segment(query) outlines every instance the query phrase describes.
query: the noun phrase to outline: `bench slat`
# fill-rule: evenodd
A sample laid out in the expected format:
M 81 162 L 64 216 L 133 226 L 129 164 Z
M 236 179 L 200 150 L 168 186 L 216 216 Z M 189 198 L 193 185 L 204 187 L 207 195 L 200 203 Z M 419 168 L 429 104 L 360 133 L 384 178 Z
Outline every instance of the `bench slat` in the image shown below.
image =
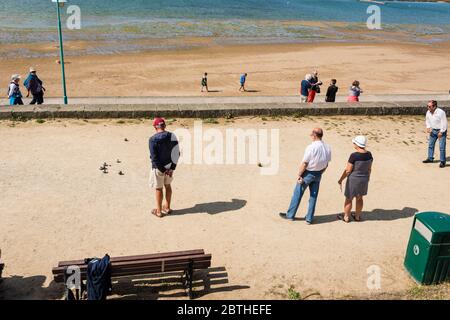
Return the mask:
M 113 278 L 129 276 L 150 274 L 167 272 L 180 271 L 184 271 L 189 266 L 189 261 L 184 263 L 175 264 L 167 266 L 162 270 L 161 266 L 151 266 L 149 267 L 145 266 L 124 268 L 116 269 L 117 270 L 111 269 L 111 277 Z M 206 260 L 204 261 L 193 262 L 193 268 L 194 270 L 210 268 L 211 264 L 211 260 Z M 54 276 L 55 282 L 64 282 L 64 274 L 59 273 Z M 87 277 L 86 271 L 81 271 L 81 277 L 84 281 Z
M 181 262 L 198 261 L 207 260 L 211 260 L 211 254 L 205 254 L 201 255 L 196 255 L 188 256 L 174 257 L 163 259 L 140 260 L 136 261 L 118 262 L 111 262 L 111 268 L 115 269 L 123 267 L 144 266 L 160 266 L 164 263 L 166 265 L 175 264 Z M 66 267 L 57 267 L 52 269 L 52 273 L 55 274 L 60 273 L 64 273 Z M 78 265 L 81 271 L 87 270 L 87 264 Z
M 143 255 L 125 256 L 121 257 L 111 257 L 111 263 L 118 262 L 122 262 L 142 260 L 159 259 L 183 256 L 204 254 L 204 249 L 198 249 L 196 250 L 191 250 L 174 252 L 162 253 Z M 84 260 L 62 261 L 58 263 L 58 267 L 70 266 L 79 265 L 85 265 Z

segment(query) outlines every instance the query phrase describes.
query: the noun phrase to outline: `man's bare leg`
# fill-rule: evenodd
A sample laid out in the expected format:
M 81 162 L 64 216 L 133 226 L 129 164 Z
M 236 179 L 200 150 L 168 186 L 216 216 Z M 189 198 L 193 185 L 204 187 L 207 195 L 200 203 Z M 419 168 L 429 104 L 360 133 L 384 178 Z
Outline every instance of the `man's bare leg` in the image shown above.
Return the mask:
M 170 213 L 171 209 L 171 208 L 172 190 L 171 185 L 165 185 L 166 192 L 165 197 L 165 201 L 164 210 L 166 213 Z
M 161 216 L 162 208 L 163 194 L 163 190 L 162 188 L 160 189 L 156 189 L 156 213 L 155 213 L 158 217 Z

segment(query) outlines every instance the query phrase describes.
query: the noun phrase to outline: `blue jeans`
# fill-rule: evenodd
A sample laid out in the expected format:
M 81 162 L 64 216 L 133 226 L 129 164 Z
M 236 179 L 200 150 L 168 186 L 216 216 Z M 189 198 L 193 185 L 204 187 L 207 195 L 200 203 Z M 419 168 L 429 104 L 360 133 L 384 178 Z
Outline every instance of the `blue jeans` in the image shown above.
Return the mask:
M 310 195 L 308 211 L 305 220 L 310 223 L 311 223 L 314 217 L 315 209 L 318 196 L 322 172 L 316 171 L 306 171 L 303 175 L 303 182 L 296 185 L 287 214 L 287 218 L 294 219 L 303 196 L 305 191 L 309 187 L 310 191 Z
M 430 134 L 428 152 L 428 159 L 433 160 L 434 160 L 434 157 L 435 145 L 438 139 L 438 135 L 440 131 L 441 130 L 436 130 L 434 128 Z M 446 145 L 447 131 L 442 134 L 442 137 L 439 142 L 440 152 L 440 162 L 445 164 L 446 160 Z

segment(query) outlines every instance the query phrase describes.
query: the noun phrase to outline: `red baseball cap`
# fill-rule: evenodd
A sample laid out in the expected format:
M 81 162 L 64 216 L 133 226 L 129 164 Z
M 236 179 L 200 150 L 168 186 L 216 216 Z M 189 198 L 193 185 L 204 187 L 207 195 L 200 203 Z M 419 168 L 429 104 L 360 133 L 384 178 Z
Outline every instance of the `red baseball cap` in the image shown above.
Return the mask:
M 153 126 L 157 128 L 159 128 L 163 126 L 165 126 L 165 119 L 163 118 L 155 118 L 153 122 Z

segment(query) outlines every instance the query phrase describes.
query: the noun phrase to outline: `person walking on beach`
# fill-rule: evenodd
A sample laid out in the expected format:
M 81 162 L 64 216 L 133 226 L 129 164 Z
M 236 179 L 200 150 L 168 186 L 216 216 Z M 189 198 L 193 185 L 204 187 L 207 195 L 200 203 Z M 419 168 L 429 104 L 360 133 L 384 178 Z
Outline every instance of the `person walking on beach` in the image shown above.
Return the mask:
M 345 189 L 345 193 L 344 214 L 338 215 L 338 219 L 342 220 L 348 224 L 350 221 L 350 214 L 353 218 L 357 222 L 361 221 L 361 215 L 363 208 L 363 196 L 366 196 L 368 192 L 368 186 L 372 168 L 373 158 L 371 152 L 366 150 L 367 144 L 367 139 L 363 136 L 357 136 L 352 141 L 356 152 L 351 154 L 344 171 L 338 183 L 342 191 L 342 183 L 347 178 Z M 351 214 L 353 198 L 356 198 L 356 210 L 354 214 Z
M 245 85 L 247 77 L 247 73 L 243 74 L 242 74 L 240 78 L 240 86 L 239 91 L 244 91 L 244 92 L 248 90 L 245 89 Z
M 305 219 L 307 224 L 312 224 L 315 212 L 321 179 L 323 174 L 326 170 L 331 159 L 331 150 L 329 146 L 322 141 L 323 135 L 323 130 L 320 128 L 314 128 L 311 134 L 312 143 L 306 148 L 303 160 L 300 167 L 297 182 L 287 213 L 279 213 L 280 217 L 287 220 L 294 221 L 299 206 L 306 189 L 310 189 L 310 197 L 308 210 Z
M 201 81 L 201 92 L 203 92 L 204 88 L 206 88 L 206 92 L 209 92 L 208 85 L 208 80 L 207 78 L 208 74 L 206 73 L 204 73 L 204 75 Z
M 327 90 L 325 102 L 327 102 L 334 103 L 336 99 L 336 95 L 339 89 L 336 85 L 337 81 L 336 79 L 331 79 L 331 82 Z
M 164 118 L 155 118 L 153 122 L 153 126 L 157 132 L 149 140 L 149 147 L 152 166 L 150 177 L 150 187 L 156 191 L 156 208 L 152 210 L 152 214 L 160 218 L 171 213 L 172 211 L 171 207 L 172 191 L 171 184 L 173 180 L 173 174 L 176 168 L 178 160 L 180 155 L 178 141 L 176 137 L 173 133 L 166 131 L 166 124 Z M 165 202 L 163 207 L 163 190 L 165 187 Z
M 347 101 L 348 102 L 350 103 L 355 102 L 359 102 L 359 98 L 361 94 L 362 93 L 363 93 L 362 89 L 360 87 L 360 82 L 356 80 L 355 80 L 350 88 L 349 95 Z
M 20 90 L 20 85 L 19 83 L 21 78 L 20 75 L 15 74 L 17 75 L 12 75 L 10 84 L 8 88 L 7 94 L 10 101 L 10 105 L 22 105 L 24 104 L 22 100 L 22 94 Z
M 429 134 L 428 157 L 423 163 L 433 163 L 434 159 L 435 144 L 439 139 L 440 159 L 440 168 L 445 168 L 446 164 L 446 143 L 448 128 L 448 124 L 447 117 L 445 111 L 439 108 L 436 100 L 431 100 L 427 106 L 428 110 L 426 116 L 426 123 L 427 133 Z
M 321 92 L 320 86 L 324 83 L 323 82 L 319 81 L 318 75 L 318 71 L 314 71 L 312 75 L 312 77 L 310 81 L 311 85 L 311 89 L 309 92 L 307 102 L 309 103 L 313 103 L 316 95 L 317 94 Z
M 28 98 L 31 92 L 33 98 L 30 104 L 33 105 L 37 103 L 38 105 L 43 104 L 44 100 L 44 96 L 45 88 L 43 87 L 43 83 L 39 78 L 36 73 L 36 69 L 32 67 L 31 66 L 29 75 L 27 78 L 24 82 L 24 86 L 27 88 L 28 92 L 26 97 Z
M 301 81 L 300 91 L 301 97 L 301 103 L 306 103 L 308 100 L 309 93 L 312 88 L 311 82 L 312 78 L 312 75 L 310 74 L 306 74 L 305 77 L 305 79 Z

